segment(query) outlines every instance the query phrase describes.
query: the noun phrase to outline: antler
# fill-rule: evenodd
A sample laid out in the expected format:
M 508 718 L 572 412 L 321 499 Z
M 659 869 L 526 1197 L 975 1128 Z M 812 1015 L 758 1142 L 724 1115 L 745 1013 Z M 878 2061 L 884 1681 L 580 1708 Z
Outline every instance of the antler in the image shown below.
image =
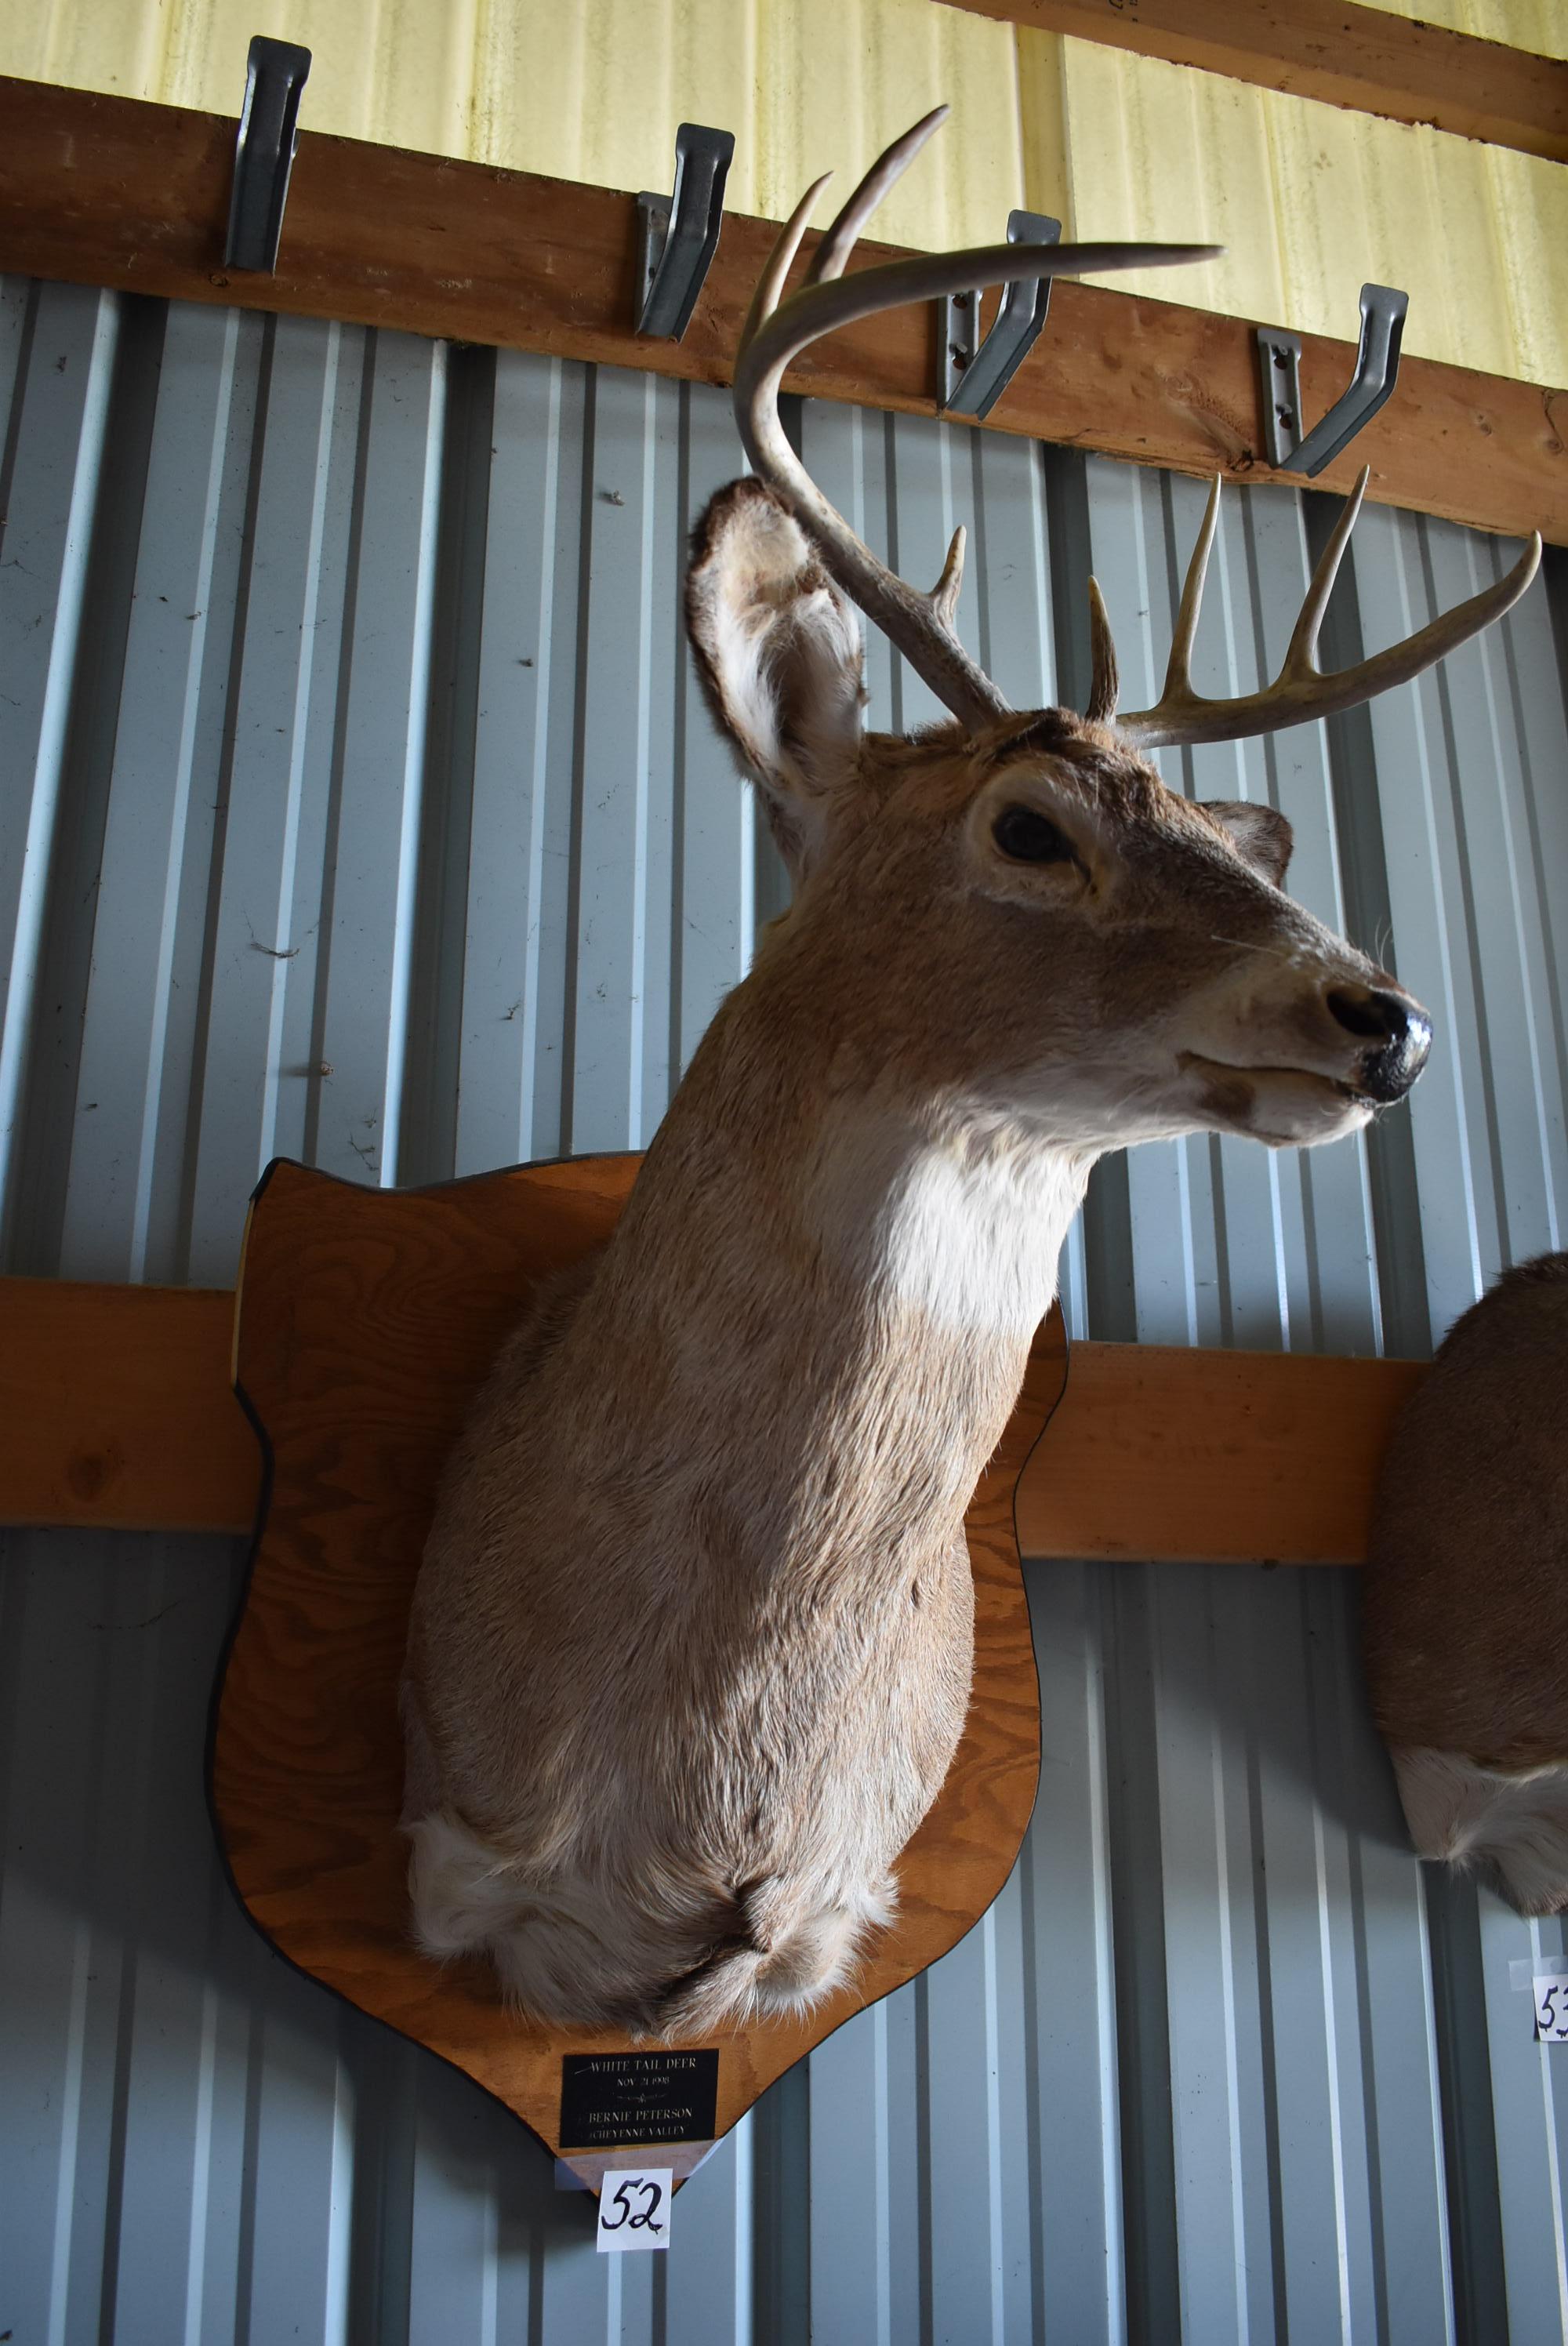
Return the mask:
M 1162 694 L 1156 707 L 1114 719 L 1119 731 L 1143 748 L 1235 740 L 1338 713 L 1420 674 L 1505 613 L 1527 589 L 1540 563 L 1543 541 L 1537 532 L 1508 575 L 1403 641 L 1349 668 L 1326 676 L 1317 666 L 1318 636 L 1344 551 L 1359 512 L 1370 469 L 1364 467 L 1311 578 L 1279 675 L 1264 691 L 1213 701 L 1193 692 L 1190 681 L 1190 657 L 1217 516 L 1221 483 L 1216 476 L 1185 583 Z M 1109 720 L 1115 717 L 1116 660 L 1100 589 L 1092 577 L 1090 590 L 1094 664 L 1089 714 Z
M 809 189 L 784 229 L 759 282 L 742 335 L 734 383 L 735 411 L 750 464 L 805 527 L 836 581 L 886 634 L 946 707 L 968 725 L 982 725 L 1008 711 L 1003 695 L 963 649 L 952 627 L 963 564 L 964 531 L 956 530 L 937 586 L 927 595 L 911 587 L 875 556 L 811 481 L 789 444 L 777 410 L 781 378 L 789 363 L 810 343 L 840 327 L 903 303 L 1017 280 L 1213 259 L 1222 248 L 1156 244 L 1001 245 L 911 258 L 868 268 L 846 280 L 841 274 L 864 222 L 950 111 L 942 105 L 917 123 L 878 158 L 822 239 L 801 288 L 786 301 L 779 297 L 825 177 Z

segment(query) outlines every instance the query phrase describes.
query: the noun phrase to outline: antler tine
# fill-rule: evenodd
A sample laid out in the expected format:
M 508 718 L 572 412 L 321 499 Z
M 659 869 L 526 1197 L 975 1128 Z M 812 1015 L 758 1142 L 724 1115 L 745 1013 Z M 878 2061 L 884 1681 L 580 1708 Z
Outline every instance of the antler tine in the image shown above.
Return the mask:
M 1185 578 L 1161 699 L 1162 704 L 1191 700 L 1190 659 L 1200 612 L 1208 564 L 1217 527 L 1221 490 L 1221 476 L 1217 474 L 1213 479 L 1204 517 Z
M 950 632 L 954 631 L 963 574 L 966 548 L 966 530 L 961 524 L 953 533 L 941 575 L 927 599 L 938 621 Z
M 800 288 L 758 324 L 738 358 L 733 403 L 744 445 L 755 471 L 806 529 L 837 581 L 901 650 L 945 707 L 968 725 L 981 726 L 1008 712 L 1004 697 L 964 651 L 946 618 L 942 584 L 931 597 L 917 592 L 876 557 L 817 488 L 791 449 L 778 413 L 778 395 L 785 369 L 808 345 L 838 328 L 901 305 L 991 284 L 1212 259 L 1217 247 L 1106 243 L 1074 245 L 999 245 L 939 254 L 918 254 Z
M 1341 511 L 1329 542 L 1315 569 L 1292 636 L 1281 673 L 1282 680 L 1318 675 L 1317 652 L 1322 620 L 1348 545 L 1360 511 L 1371 468 L 1363 465 L 1354 489 Z
M 1187 610 L 1196 572 L 1201 590 L 1200 554 L 1206 562 L 1216 508 L 1214 493 L 1189 575 L 1176 631 L 1183 639 L 1181 660 L 1174 649 L 1165 690 L 1156 707 L 1121 718 L 1118 729 L 1142 749 L 1244 739 L 1342 712 L 1419 675 L 1505 614 L 1527 590 L 1541 562 L 1542 539 L 1535 532 L 1514 566 L 1501 579 L 1394 646 L 1336 674 L 1324 675 L 1316 666 L 1317 641 L 1328 600 L 1359 506 L 1368 474 L 1364 472 L 1312 576 L 1280 675 L 1267 688 L 1224 700 L 1209 700 L 1191 692 L 1186 664 L 1196 609 Z
M 1105 601 L 1097 580 L 1092 574 L 1088 582 L 1092 659 L 1092 682 L 1084 716 L 1095 721 L 1108 722 L 1115 717 L 1119 693 L 1119 670 L 1115 644 Z
M 894 142 L 872 164 L 826 232 L 808 270 L 805 281 L 808 286 L 840 278 L 861 230 L 889 191 L 950 114 L 951 107 L 943 103 L 932 110 Z
M 1145 724 L 1171 719 L 1196 704 L 1190 683 L 1190 661 L 1217 520 L 1222 478 L 1217 474 L 1212 483 L 1204 517 L 1185 576 L 1161 697 L 1156 709 L 1122 719 L 1122 730 L 1143 739 Z M 1115 715 L 1119 689 L 1119 672 L 1112 629 L 1098 583 L 1092 576 L 1089 582 L 1093 679 L 1085 716 L 1108 722 Z
M 738 356 L 744 352 L 760 325 L 775 312 L 818 198 L 833 175 L 830 172 L 820 175 L 801 198 L 776 241 L 756 287 L 742 328 L 738 347 Z
M 945 103 L 933 109 L 883 152 L 862 178 L 821 240 L 805 277 L 805 285 L 840 277 L 865 221 L 952 110 Z M 833 176 L 830 171 L 820 175 L 801 199 L 779 235 L 756 288 L 741 332 L 737 353 L 744 350 L 759 325 L 776 310 L 819 196 Z

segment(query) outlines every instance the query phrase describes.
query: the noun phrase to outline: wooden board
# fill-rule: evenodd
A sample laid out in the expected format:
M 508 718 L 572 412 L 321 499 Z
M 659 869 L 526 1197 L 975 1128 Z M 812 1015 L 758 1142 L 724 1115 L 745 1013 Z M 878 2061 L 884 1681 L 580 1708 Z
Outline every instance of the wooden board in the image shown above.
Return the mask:
M 1420 124 L 1558 161 L 1568 160 L 1568 63 L 1348 0 L 947 0 L 947 4 L 986 17 L 1085 39 L 1227 76 L 1233 79 L 1410 124 Z
M 238 1385 L 270 1453 L 270 1494 L 216 1709 L 210 1778 L 214 1812 L 236 1890 L 263 1933 L 297 1966 L 477 2079 L 596 2188 L 608 2154 L 579 2154 L 557 2139 L 563 2055 L 624 2050 L 615 2035 L 549 2034 L 505 2012 L 481 1966 L 430 1964 L 408 1943 L 405 1844 L 397 1832 L 403 1762 L 395 1706 L 410 1597 L 443 1462 L 468 1402 L 535 1279 L 602 1241 L 620 1212 L 638 1160 L 613 1157 L 523 1168 L 422 1192 L 371 1191 L 284 1162 L 266 1177 L 251 1209 L 239 1287 L 236 1352 Z M 846 2018 L 931 1964 L 983 1915 L 1011 1872 L 1033 1802 L 1039 1756 L 1038 1688 L 1013 1519 L 1017 1477 L 1062 1390 L 1066 1351 L 1058 1313 L 1033 1354 L 1023 1397 L 966 1518 L 976 1593 L 975 1686 L 965 1733 L 941 1797 L 900 1862 L 900 1921 L 877 1940 L 856 1981 L 808 2020 L 735 2030 L 708 2040 L 720 2051 L 717 2133 L 726 2133 L 768 2085 Z M 659 2162 L 688 2173 L 707 2142 L 662 2149 Z
M 221 266 L 236 125 L 227 117 L 0 77 L 0 265 L 33 276 L 374 325 L 606 362 L 718 385 L 729 383 L 738 331 L 776 227 L 728 213 L 713 267 L 683 342 L 643 341 L 632 333 L 636 211 L 632 195 L 307 132 L 300 135 L 276 275 L 229 274 Z M 1255 343 L 1247 321 L 1065 281 L 1055 288 L 1049 327 L 984 426 L 1194 474 L 1274 481 L 1262 454 Z M 1568 544 L 1568 393 L 1407 356 L 1397 395 L 1315 485 L 1347 492 L 1365 461 L 1372 500 L 1504 532 Z M 789 390 L 887 410 L 934 413 L 936 310 L 929 304 L 877 317 L 812 348 L 785 379 Z M 1354 344 L 1305 334 L 1300 365 L 1305 413 L 1315 421 L 1348 384 Z M 1179 238 L 1184 223 L 1151 213 L 1150 230 Z M 895 249 L 867 243 L 860 259 L 889 258 Z
M 1025 1556 L 1350 1565 L 1363 1561 L 1374 1481 L 1395 1415 L 1424 1370 L 1423 1363 L 1079 1341 L 1049 1437 L 1028 1464 L 1018 1487 L 1018 1519 Z M 0 1279 L 0 1522 L 111 1528 L 246 1532 L 254 1525 L 260 1477 L 254 1443 L 228 1382 L 234 1298 L 230 1293 Z
M 1017 1527 L 1025 1556 L 1139 1559 L 1347 1564 L 1365 1561 L 1376 1477 L 1398 1413 L 1427 1369 L 1420 1362 L 1131 1345 L 1074 1343 L 1064 1398 L 1019 1486 Z
M 254 1525 L 259 1477 L 255 1443 L 230 1391 L 234 1298 L 229 1290 L 158 1289 L 15 1278 L 0 1280 L 0 1520 L 10 1524 L 247 1532 Z

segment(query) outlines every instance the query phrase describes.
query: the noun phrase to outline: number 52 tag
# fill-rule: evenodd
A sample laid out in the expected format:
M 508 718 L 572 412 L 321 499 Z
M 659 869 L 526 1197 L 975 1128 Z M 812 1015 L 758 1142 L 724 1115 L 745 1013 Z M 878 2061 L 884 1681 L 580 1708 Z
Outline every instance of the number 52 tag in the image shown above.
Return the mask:
M 1568 1978 L 1549 1974 L 1538 1974 L 1533 1981 L 1537 2040 L 1544 2042 L 1568 2042 Z
M 606 2170 L 600 2192 L 596 2246 L 602 2253 L 665 2249 L 668 2248 L 672 2198 L 672 2170 L 649 2168 Z

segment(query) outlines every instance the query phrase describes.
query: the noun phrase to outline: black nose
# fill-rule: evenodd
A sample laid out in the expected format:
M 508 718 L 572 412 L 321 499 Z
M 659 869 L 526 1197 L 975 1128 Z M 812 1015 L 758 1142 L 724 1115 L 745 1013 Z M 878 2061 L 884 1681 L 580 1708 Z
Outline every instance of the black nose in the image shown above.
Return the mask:
M 1349 1033 L 1369 1042 L 1355 1076 L 1356 1088 L 1379 1102 L 1392 1102 L 1405 1096 L 1423 1067 L 1431 1048 L 1431 1026 L 1426 1013 L 1411 998 L 1392 990 L 1342 985 L 1329 992 L 1326 1002 L 1336 1021 Z

